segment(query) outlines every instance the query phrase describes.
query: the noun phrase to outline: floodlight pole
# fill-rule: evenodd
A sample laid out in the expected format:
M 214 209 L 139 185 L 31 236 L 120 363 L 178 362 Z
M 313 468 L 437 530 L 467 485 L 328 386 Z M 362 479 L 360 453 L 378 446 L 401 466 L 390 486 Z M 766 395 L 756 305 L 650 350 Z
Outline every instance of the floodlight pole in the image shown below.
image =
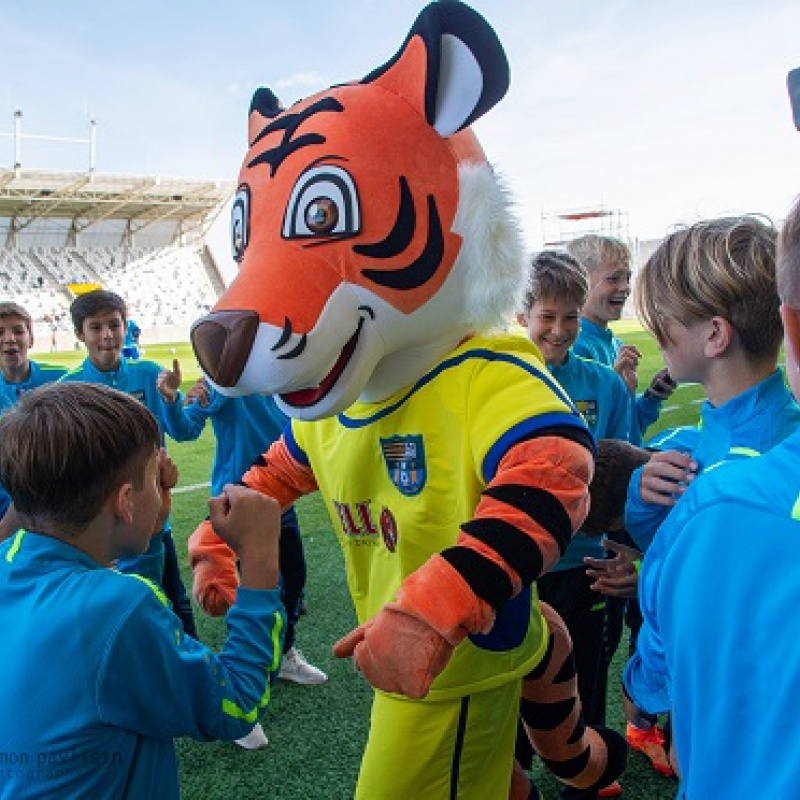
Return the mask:
M 90 137 L 89 142 L 90 146 L 89 171 L 90 175 L 93 175 L 95 171 L 96 159 L 97 129 L 97 122 L 93 117 L 90 121 Z
M 21 110 L 15 110 L 14 115 L 14 172 L 18 178 L 21 167 L 21 120 L 22 114 Z

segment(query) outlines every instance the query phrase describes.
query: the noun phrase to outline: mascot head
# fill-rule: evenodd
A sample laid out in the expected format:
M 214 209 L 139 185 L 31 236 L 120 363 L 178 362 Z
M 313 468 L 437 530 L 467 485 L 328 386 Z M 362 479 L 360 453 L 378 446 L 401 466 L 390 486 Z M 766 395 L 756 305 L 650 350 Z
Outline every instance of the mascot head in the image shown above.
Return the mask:
M 509 202 L 469 126 L 504 96 L 508 86 L 508 62 L 494 31 L 482 17 L 459 1 L 441 0 L 424 8 L 395 57 L 359 81 L 334 87 L 284 109 L 270 90 L 258 89 L 251 104 L 248 147 L 232 212 L 232 246 L 240 273 L 209 315 L 194 323 L 192 343 L 205 374 L 222 393 L 232 396 L 260 393 L 276 394 L 279 406 L 292 417 L 309 420 L 335 415 L 358 399 L 378 402 L 415 381 L 463 338 L 498 326 L 508 318 L 523 280 L 524 258 L 519 228 L 509 212 Z

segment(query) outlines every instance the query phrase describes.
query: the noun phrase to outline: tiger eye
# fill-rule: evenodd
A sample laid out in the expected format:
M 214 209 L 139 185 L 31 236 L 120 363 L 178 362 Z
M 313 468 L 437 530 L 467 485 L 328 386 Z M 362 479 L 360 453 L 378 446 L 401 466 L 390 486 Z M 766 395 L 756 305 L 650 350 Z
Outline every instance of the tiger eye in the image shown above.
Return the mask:
M 338 210 L 336 205 L 330 198 L 324 197 L 320 197 L 311 202 L 306 210 L 305 218 L 306 224 L 309 230 L 314 233 L 329 233 L 336 229 L 338 221 Z

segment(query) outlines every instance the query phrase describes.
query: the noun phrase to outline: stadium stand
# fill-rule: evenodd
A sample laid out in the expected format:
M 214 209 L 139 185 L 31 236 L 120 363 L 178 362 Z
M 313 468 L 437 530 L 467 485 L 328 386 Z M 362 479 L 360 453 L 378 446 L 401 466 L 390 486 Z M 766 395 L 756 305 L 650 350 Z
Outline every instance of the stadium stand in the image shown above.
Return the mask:
M 82 288 L 99 285 L 119 293 L 129 304 L 129 314 L 138 322 L 147 341 L 163 341 L 187 336 L 189 324 L 211 308 L 224 285 L 222 274 L 203 237 L 233 190 L 233 183 L 185 179 L 0 169 L 0 294 L 28 308 L 40 330 L 49 329 L 61 347 L 73 345 L 67 311 L 72 298 Z

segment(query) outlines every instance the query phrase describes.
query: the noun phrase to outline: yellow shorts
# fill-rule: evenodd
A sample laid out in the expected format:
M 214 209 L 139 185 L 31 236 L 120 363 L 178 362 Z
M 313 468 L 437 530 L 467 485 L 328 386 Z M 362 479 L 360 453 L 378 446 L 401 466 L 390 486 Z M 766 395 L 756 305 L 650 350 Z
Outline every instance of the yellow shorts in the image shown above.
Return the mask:
M 515 738 L 519 713 L 520 681 L 514 680 L 499 687 L 462 698 L 433 702 L 417 702 L 376 693 L 373 701 L 370 732 L 363 759 L 355 796 L 357 800 L 489 800 L 507 800 L 513 763 Z

